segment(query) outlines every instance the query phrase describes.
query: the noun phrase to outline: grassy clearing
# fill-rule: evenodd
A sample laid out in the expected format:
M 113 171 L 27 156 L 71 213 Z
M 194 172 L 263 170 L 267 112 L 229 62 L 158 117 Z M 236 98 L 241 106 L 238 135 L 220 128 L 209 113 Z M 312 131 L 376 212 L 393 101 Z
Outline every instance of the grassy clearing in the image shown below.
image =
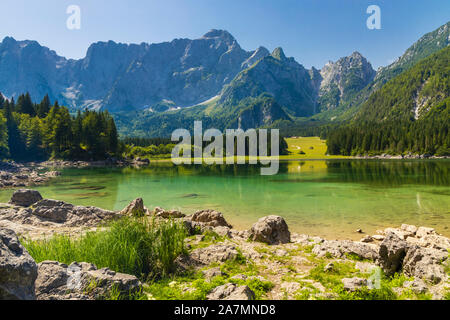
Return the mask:
M 78 239 L 63 235 L 58 235 L 46 240 L 37 241 L 23 240 L 23 244 L 37 263 L 47 260 L 52 260 L 68 264 L 75 262 L 87 262 L 95 264 L 99 268 L 107 267 L 117 272 L 132 274 L 143 280 L 166 276 L 174 271 L 174 261 L 178 255 L 185 252 L 184 240 L 187 234 L 183 225 L 171 221 L 163 222 L 149 221 L 144 218 L 124 218 L 111 223 L 106 230 L 90 232 Z
M 290 154 L 285 156 L 280 156 L 280 159 L 285 160 L 297 159 L 301 160 L 314 159 L 344 159 L 350 157 L 334 156 L 327 156 L 327 148 L 326 141 L 322 140 L 318 137 L 294 137 L 292 138 L 287 138 L 285 139 L 288 144 L 288 150 Z
M 352 157 L 341 156 L 327 155 L 327 149 L 326 140 L 322 140 L 318 137 L 293 137 L 291 138 L 285 138 L 288 145 L 288 149 L 289 155 L 281 155 L 279 160 L 308 160 L 315 159 L 313 160 L 340 159 L 348 159 Z M 167 158 L 161 157 L 157 159 L 149 158 L 158 162 L 170 161 L 170 155 L 168 155 Z M 232 158 L 236 163 L 238 159 L 243 159 L 248 162 L 251 157 L 245 156 L 247 157 L 234 157 Z M 211 158 L 210 161 L 217 160 L 216 158 Z M 223 161 L 225 162 L 227 158 L 224 156 Z M 270 159 L 268 156 L 263 159 Z M 257 160 L 260 158 L 256 158 L 252 158 Z M 178 159 L 179 162 L 183 159 Z

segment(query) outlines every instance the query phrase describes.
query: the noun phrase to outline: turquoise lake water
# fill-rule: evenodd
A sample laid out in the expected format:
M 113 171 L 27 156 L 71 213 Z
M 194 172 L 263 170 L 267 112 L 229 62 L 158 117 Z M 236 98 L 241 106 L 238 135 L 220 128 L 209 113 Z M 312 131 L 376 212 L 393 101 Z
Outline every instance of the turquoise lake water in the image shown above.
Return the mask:
M 360 228 L 370 234 L 384 227 L 399 226 L 404 223 L 434 227 L 440 233 L 450 237 L 450 161 L 428 161 L 335 160 L 331 161 L 290 161 L 281 163 L 279 175 L 262 177 L 258 166 L 175 166 L 170 163 L 156 163 L 144 168 L 101 168 L 67 169 L 62 170 L 63 175 L 42 186 L 34 187 L 46 198 L 51 198 L 81 205 L 93 205 L 107 209 L 120 210 L 136 197 L 142 197 L 146 206 L 151 209 L 158 206 L 168 209 L 176 209 L 189 214 L 201 209 L 215 209 L 221 211 L 232 225 L 240 229 L 248 228 L 261 217 L 272 214 L 283 216 L 287 221 L 291 231 L 330 238 L 348 239 L 358 239 L 362 236 L 354 231 Z M 2 190 L 0 194 L 0 202 L 7 202 L 14 190 Z

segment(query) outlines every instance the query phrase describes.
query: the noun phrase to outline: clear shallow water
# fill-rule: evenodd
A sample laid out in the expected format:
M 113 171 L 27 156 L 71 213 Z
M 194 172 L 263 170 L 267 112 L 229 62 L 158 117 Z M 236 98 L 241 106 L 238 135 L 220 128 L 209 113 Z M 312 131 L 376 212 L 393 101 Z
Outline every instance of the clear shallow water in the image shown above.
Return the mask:
M 227 220 L 237 228 L 249 228 L 258 218 L 271 214 L 283 216 L 287 221 L 291 231 L 330 238 L 343 238 L 358 239 L 362 237 L 354 231 L 359 228 L 370 234 L 383 227 L 398 226 L 404 223 L 430 226 L 446 236 L 450 236 L 450 161 L 378 161 L 346 160 L 342 161 L 293 161 L 280 163 L 280 173 L 275 176 L 260 176 L 258 166 L 175 166 L 170 163 L 157 163 L 145 168 L 107 168 L 63 169 L 63 176 L 53 180 L 47 185 L 36 187 L 44 197 L 61 200 L 80 205 L 93 205 L 107 209 L 120 210 L 136 197 L 143 197 L 146 206 L 151 209 L 157 206 L 192 213 L 199 209 L 215 209 L 224 213 Z M 0 194 L 0 202 L 7 202 L 14 190 L 2 190 Z

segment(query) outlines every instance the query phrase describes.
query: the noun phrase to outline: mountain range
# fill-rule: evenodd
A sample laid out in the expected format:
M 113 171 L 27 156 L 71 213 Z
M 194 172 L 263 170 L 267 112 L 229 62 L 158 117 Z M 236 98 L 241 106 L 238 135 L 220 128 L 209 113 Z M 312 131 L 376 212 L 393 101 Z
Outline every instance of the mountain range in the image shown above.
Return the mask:
M 325 65 L 322 69 L 307 69 L 292 58 L 286 57 L 282 48 L 276 48 L 272 53 L 262 46 L 252 52 L 242 49 L 234 37 L 225 30 L 211 30 L 198 40 L 180 39 L 158 44 L 122 44 L 111 41 L 91 44 L 85 58 L 77 60 L 63 58 L 35 41 L 19 41 L 7 36 L 0 44 L 0 92 L 7 97 L 16 97 L 23 92 L 29 92 L 33 100 L 40 100 L 45 94 L 74 110 L 87 108 L 96 110 L 105 109 L 113 113 L 122 134 L 142 136 L 167 136 L 173 129 L 192 126 L 193 120 L 202 120 L 208 125 L 223 129 L 227 127 L 249 128 L 275 125 L 279 122 L 306 118 L 330 121 L 351 119 L 358 113 L 369 98 L 391 80 L 411 68 L 421 60 L 448 46 L 450 22 L 424 36 L 391 65 L 375 71 L 368 60 L 357 52 Z

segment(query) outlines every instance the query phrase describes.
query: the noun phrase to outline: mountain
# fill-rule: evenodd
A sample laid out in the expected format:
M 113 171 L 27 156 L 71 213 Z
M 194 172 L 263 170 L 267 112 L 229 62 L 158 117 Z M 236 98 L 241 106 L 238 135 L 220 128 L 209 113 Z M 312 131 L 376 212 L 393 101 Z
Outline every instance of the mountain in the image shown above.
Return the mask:
M 88 50 L 85 58 L 76 61 L 72 60 L 65 66 L 64 73 L 66 76 L 66 86 L 58 98 L 64 104 L 74 109 L 86 108 L 93 109 L 99 109 L 103 107 L 105 102 L 104 98 L 108 95 L 111 89 L 119 78 L 125 73 L 133 62 L 143 57 L 149 49 L 149 44 L 119 44 L 112 41 L 107 42 L 98 42 L 91 45 Z
M 212 98 L 243 69 L 252 64 L 265 54 L 263 48 L 250 52 L 244 51 L 230 33 L 220 30 L 212 30 L 197 40 L 180 39 L 158 44 L 122 44 L 111 41 L 94 43 L 89 48 L 85 58 L 78 60 L 68 60 L 34 41 L 17 41 L 9 37 L 5 38 L 0 45 L 0 91 L 9 97 L 14 97 L 28 90 L 34 100 L 41 99 L 47 92 L 52 100 L 58 99 L 60 103 L 75 109 L 91 108 L 96 109 L 104 108 L 113 111 L 122 111 L 173 105 L 177 107 L 192 106 Z
M 320 111 L 332 110 L 354 98 L 356 94 L 370 83 L 374 78 L 376 73 L 369 62 L 358 52 L 354 52 L 351 56 L 342 58 L 335 62 L 330 62 L 326 64 L 320 72 L 322 79 L 319 92 L 318 107 Z
M 292 58 L 287 58 L 281 48 L 276 48 L 272 54 L 264 57 L 248 68 L 238 74 L 229 85 L 225 87 L 218 102 L 222 108 L 238 104 L 242 100 L 249 97 L 255 98 L 265 93 L 273 97 L 279 105 L 284 107 L 284 111 L 293 116 L 307 117 L 315 113 L 316 94 L 314 85 L 309 72 Z
M 426 34 L 415 43 L 411 47 L 407 49 L 405 53 L 389 66 L 382 68 L 378 71 L 371 88 L 376 89 L 380 87 L 396 76 L 409 69 L 421 60 L 447 47 L 450 43 L 450 22 L 448 22 L 432 32 Z
M 330 112 L 324 112 L 318 116 L 322 119 L 335 119 L 343 121 L 349 120 L 359 111 L 361 107 L 369 98 L 372 94 L 380 89 L 388 82 L 398 75 L 408 70 L 421 60 L 447 47 L 450 42 L 450 21 L 443 25 L 434 31 L 426 34 L 422 37 L 409 48 L 407 49 L 405 53 L 394 62 L 388 66 L 378 70 L 374 79 L 366 87 L 361 90 L 347 103 L 345 103 L 340 107 Z
M 94 43 L 89 48 L 85 57 L 79 60 L 67 59 L 34 41 L 17 41 L 7 36 L 0 44 L 0 92 L 7 97 L 15 97 L 24 92 L 30 92 L 32 99 L 38 101 L 48 92 L 51 100 L 58 99 L 59 103 L 67 106 L 73 111 L 86 108 L 97 110 L 106 109 L 112 112 L 118 123 L 120 132 L 125 135 L 154 136 L 169 135 L 172 128 L 187 127 L 187 123 L 200 120 L 209 125 L 221 129 L 232 127 L 246 128 L 283 125 L 294 129 L 306 125 L 312 127 L 332 121 L 339 122 L 351 120 L 370 97 L 392 79 L 409 70 L 422 59 L 449 45 L 449 22 L 435 31 L 424 36 L 393 64 L 375 72 L 367 59 L 357 52 L 325 65 L 321 70 L 315 68 L 307 69 L 292 58 L 287 58 L 282 48 L 275 49 L 272 53 L 262 46 L 252 52 L 242 49 L 236 39 L 225 30 L 211 30 L 199 39 L 179 39 L 157 44 L 122 44 L 111 41 Z
M 355 121 L 375 122 L 394 121 L 411 121 L 425 119 L 431 112 L 435 116 L 440 112 L 444 117 L 445 111 L 448 117 L 448 106 L 450 103 L 450 45 L 449 46 L 421 61 L 407 71 L 402 73 L 386 84 L 379 90 L 370 96 L 368 100 L 362 107 L 355 117 Z
M 342 89 L 338 99 L 346 99 L 351 91 L 364 86 L 371 75 L 371 66 L 359 53 L 345 58 L 321 71 L 314 68 L 308 70 L 292 58 L 287 58 L 282 48 L 276 48 L 271 54 L 264 46 L 252 51 L 244 51 L 231 34 L 223 30 L 211 30 L 199 39 L 179 39 L 157 44 L 122 44 L 111 41 L 94 43 L 88 49 L 85 58 L 77 60 L 67 59 L 34 41 L 17 41 L 7 36 L 0 45 L 0 91 L 8 97 L 15 97 L 24 92 L 30 92 L 32 99 L 38 100 L 48 93 L 51 100 L 56 100 L 72 109 L 106 109 L 115 114 L 117 119 L 124 119 L 125 133 L 131 128 L 140 127 L 139 134 L 145 135 L 143 128 L 149 125 L 158 126 L 158 132 L 166 131 L 173 125 L 164 125 L 165 121 L 182 124 L 189 120 L 202 119 L 221 128 L 232 125 L 246 128 L 272 125 L 278 121 L 289 121 L 297 117 L 309 117 L 321 110 L 318 106 L 319 89 L 323 100 L 332 85 Z
M 199 39 L 195 40 L 180 39 L 169 43 L 151 44 L 143 57 L 132 62 L 126 71 L 118 78 L 103 102 L 104 106 L 113 111 L 126 110 L 132 108 L 150 108 L 154 105 L 164 102 L 170 102 L 177 107 L 186 107 L 198 104 L 210 99 L 218 94 L 225 84 L 229 83 L 242 69 L 248 59 L 253 56 L 255 52 L 247 52 L 241 48 L 232 35 L 225 31 L 212 30 Z
M 0 44 L 0 90 L 5 96 L 17 98 L 20 94 L 28 91 L 35 100 L 43 98 L 47 93 L 51 96 L 55 98 L 63 91 L 66 85 L 63 71 L 69 62 L 66 59 L 57 55 L 54 51 L 42 46 L 37 41 L 17 41 L 10 37 L 6 37 Z
M 438 52 L 418 62 L 412 67 L 398 75 L 371 95 L 352 121 L 331 130 L 327 135 L 328 154 L 357 155 L 369 155 L 394 154 L 407 156 L 420 155 L 427 157 L 431 155 L 440 156 L 450 156 L 450 137 L 449 133 L 450 117 L 450 45 Z

